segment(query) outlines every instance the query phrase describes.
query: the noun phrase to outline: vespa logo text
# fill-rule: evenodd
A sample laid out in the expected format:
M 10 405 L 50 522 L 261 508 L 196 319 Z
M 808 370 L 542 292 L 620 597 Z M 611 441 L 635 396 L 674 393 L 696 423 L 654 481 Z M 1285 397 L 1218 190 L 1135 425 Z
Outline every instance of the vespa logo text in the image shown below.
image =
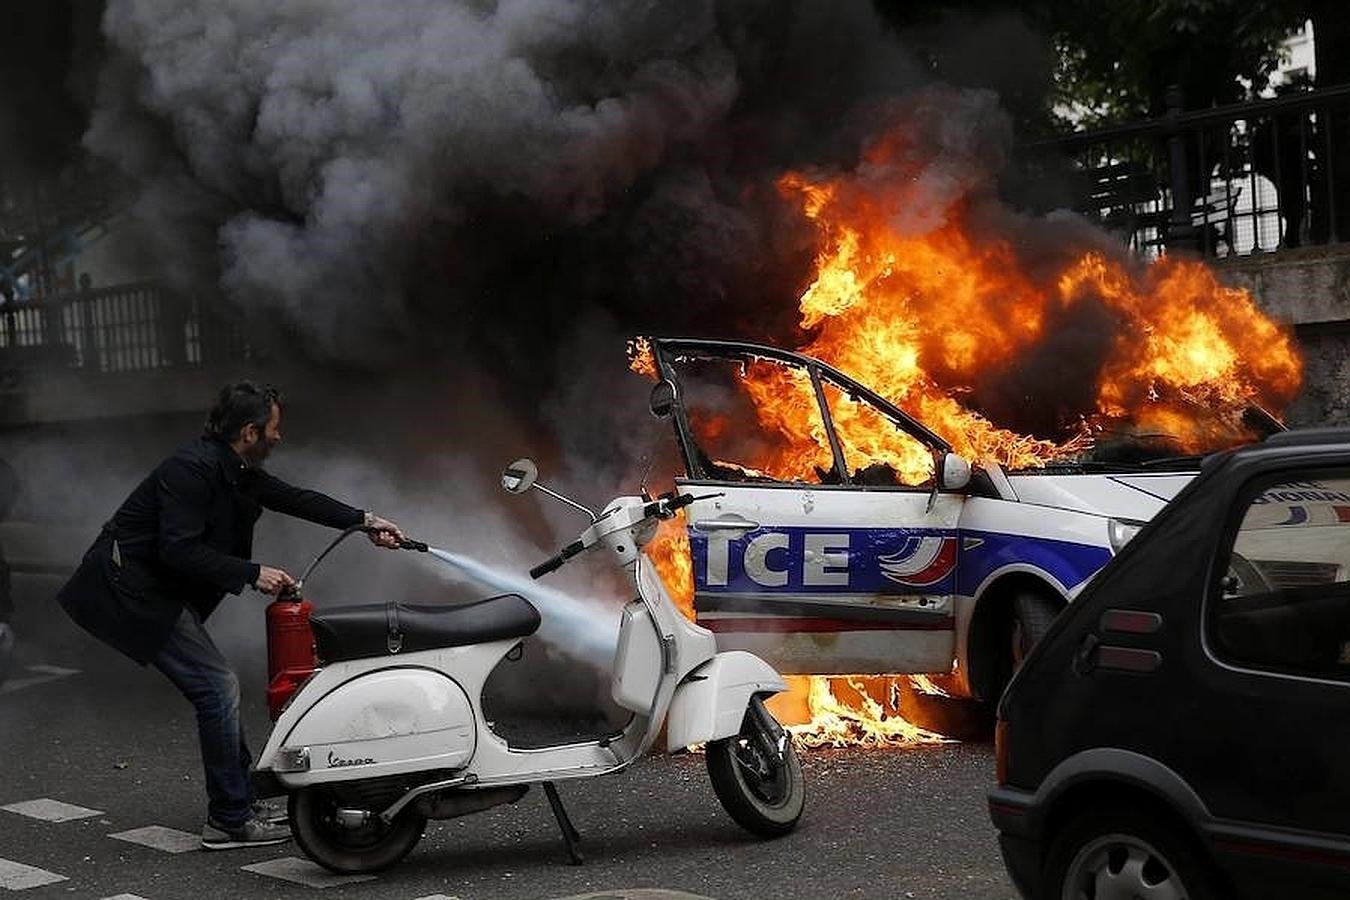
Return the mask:
M 329 751 L 327 758 L 328 767 L 333 768 L 372 764 L 376 762 L 373 758 L 361 758 L 347 759 L 339 757 L 333 752 Z

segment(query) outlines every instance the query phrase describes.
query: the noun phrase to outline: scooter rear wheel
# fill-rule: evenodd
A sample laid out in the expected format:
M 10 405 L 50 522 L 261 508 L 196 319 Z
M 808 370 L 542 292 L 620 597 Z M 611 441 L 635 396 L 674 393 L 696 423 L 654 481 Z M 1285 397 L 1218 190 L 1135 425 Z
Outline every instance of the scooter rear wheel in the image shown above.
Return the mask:
M 733 820 L 752 833 L 769 838 L 785 835 L 795 828 L 804 808 L 805 792 L 803 772 L 791 740 L 786 741 L 781 760 L 766 751 L 756 731 L 759 727 L 751 713 L 746 714 L 739 734 L 733 737 L 709 742 L 705 752 L 706 764 L 714 792 Z
M 292 792 L 289 797 L 288 810 L 292 834 L 302 851 L 312 860 L 331 871 L 344 874 L 377 872 L 393 866 L 409 853 L 422 838 L 427 818 L 407 808 L 390 823 L 385 823 L 373 812 L 365 823 L 355 827 L 339 822 L 336 811 L 345 807 L 333 786 L 315 786 Z

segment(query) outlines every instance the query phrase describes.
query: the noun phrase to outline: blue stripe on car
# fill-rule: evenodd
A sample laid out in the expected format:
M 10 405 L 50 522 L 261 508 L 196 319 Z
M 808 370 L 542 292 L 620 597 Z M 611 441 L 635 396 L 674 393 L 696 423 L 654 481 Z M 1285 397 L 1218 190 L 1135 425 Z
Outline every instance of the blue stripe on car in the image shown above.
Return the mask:
M 1068 590 L 1091 577 L 1109 561 L 1112 552 L 1106 547 L 1052 539 L 981 531 L 961 530 L 962 537 L 982 540 L 978 546 L 963 550 L 958 568 L 957 591 L 964 596 L 974 596 L 975 591 L 995 572 L 1009 565 L 1020 564 L 1033 566 L 1045 571 Z
M 735 538 L 717 538 L 691 529 L 690 536 L 696 589 L 701 594 L 812 595 L 822 596 L 855 594 L 888 596 L 960 594 L 970 596 L 995 571 L 1011 564 L 1026 564 L 1042 569 L 1069 589 L 1091 576 L 1111 558 L 1110 549 L 1074 542 L 991 532 L 950 529 L 785 527 L 755 529 Z M 898 560 L 916 552 L 922 537 L 963 538 L 955 568 L 940 579 L 920 585 L 899 583 L 894 574 Z M 749 576 L 745 564 L 746 547 L 769 534 L 775 536 L 772 542 L 785 543 L 766 552 L 763 566 L 783 584 L 766 584 Z M 806 561 L 807 535 L 831 537 L 824 542 L 828 552 L 847 552 L 847 568 L 817 560 Z M 726 543 L 726 584 L 708 584 L 710 539 L 717 554 Z

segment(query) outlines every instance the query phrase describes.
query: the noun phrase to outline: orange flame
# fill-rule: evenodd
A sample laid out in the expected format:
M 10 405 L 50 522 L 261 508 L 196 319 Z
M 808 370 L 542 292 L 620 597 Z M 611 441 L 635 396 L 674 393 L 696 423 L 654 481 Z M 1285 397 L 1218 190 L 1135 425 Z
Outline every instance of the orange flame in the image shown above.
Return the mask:
M 1039 283 L 1025 271 L 1008 240 L 994 237 L 977 243 L 964 227 L 961 201 L 946 209 L 943 223 L 916 235 L 897 226 L 897 203 L 907 198 L 911 162 L 897 152 L 902 143 L 885 136 L 866 150 L 858 172 L 814 177 L 792 171 L 779 180 L 779 189 L 814 224 L 819 242 L 815 278 L 800 298 L 801 326 L 814 332 L 803 351 L 832 364 L 877 391 L 947 438 L 959 453 L 975 459 L 992 459 L 1015 468 L 1032 466 L 1081 451 L 1090 429 L 1123 421 L 1139 428 L 1164 428 L 1182 450 L 1196 451 L 1243 440 L 1242 413 L 1249 404 L 1282 409 L 1301 386 L 1301 365 L 1288 330 L 1262 314 L 1247 291 L 1223 286 L 1204 263 L 1164 258 L 1138 271 L 1095 250 L 1082 251 L 1054 280 Z M 1097 372 L 1096 407 L 1081 410 L 1077 434 L 1060 443 L 1014 434 L 963 407 L 953 396 L 982 372 L 1002 370 L 1041 341 L 1054 314 L 1088 303 L 1098 303 L 1116 325 L 1109 355 Z
M 788 728 L 797 744 L 806 748 L 858 746 L 871 747 L 898 747 L 949 742 L 948 738 L 907 720 L 901 711 L 903 694 L 908 690 L 923 692 L 937 690 L 925 676 L 868 675 L 846 676 L 786 676 L 789 691 L 770 699 L 769 708 Z
M 654 537 L 644 550 L 654 563 L 671 597 L 684 616 L 692 621 L 696 618 L 694 604 L 694 584 L 690 543 L 683 515 L 661 522 Z

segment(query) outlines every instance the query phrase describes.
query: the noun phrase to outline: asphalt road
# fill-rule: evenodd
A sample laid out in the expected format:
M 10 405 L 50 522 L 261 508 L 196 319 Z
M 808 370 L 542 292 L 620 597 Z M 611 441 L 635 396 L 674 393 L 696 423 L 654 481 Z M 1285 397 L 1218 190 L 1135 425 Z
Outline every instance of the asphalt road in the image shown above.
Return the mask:
M 16 671 L 0 692 L 0 896 L 12 889 L 26 898 L 175 898 L 305 896 L 398 898 L 556 898 L 598 893 L 607 898 L 815 898 L 830 897 L 1014 899 L 984 807 L 984 792 L 994 772 L 991 746 L 959 744 L 900 751 L 812 751 L 805 756 L 808 808 L 796 833 L 768 843 L 742 832 L 722 811 L 709 786 L 701 756 L 660 757 L 612 777 L 561 785 L 560 792 L 584 838 L 585 865 L 570 866 L 543 794 L 534 790 L 517 804 L 451 822 L 432 822 L 421 845 L 398 868 L 364 883 L 319 880 L 320 887 L 280 879 L 278 874 L 306 879 L 316 874 L 293 845 L 213 853 L 188 848 L 201 827 L 204 801 L 191 709 L 156 672 L 139 669 L 81 634 L 46 600 L 55 581 L 23 579 L 18 622 L 23 638 Z M 246 674 L 245 700 L 254 748 L 262 744 L 267 725 L 260 679 Z M 160 844 L 159 849 L 109 836 L 116 834 Z M 78 809 L 29 801 L 54 800 Z

